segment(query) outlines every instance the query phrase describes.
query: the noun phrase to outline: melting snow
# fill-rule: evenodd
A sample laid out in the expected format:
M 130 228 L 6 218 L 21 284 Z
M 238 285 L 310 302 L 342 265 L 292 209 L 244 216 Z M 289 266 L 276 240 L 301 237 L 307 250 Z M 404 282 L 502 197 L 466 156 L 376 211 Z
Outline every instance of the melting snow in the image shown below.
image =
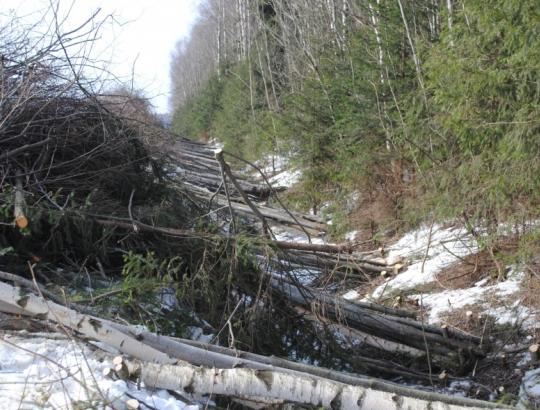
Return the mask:
M 353 241 L 355 240 L 358 233 L 358 231 L 356 230 L 352 231 L 351 231 L 345 234 L 345 239 L 348 241 Z
M 387 249 L 387 260 L 389 264 L 406 263 L 406 270 L 377 287 L 368 299 L 376 301 L 393 292 L 412 291 L 419 286 L 435 282 L 436 276 L 442 269 L 460 261 L 463 257 L 478 252 L 478 247 L 474 238 L 463 228 L 450 227 L 446 228 L 440 225 L 423 227 L 404 236 L 396 243 Z M 520 324 L 526 327 L 534 326 L 534 312 L 520 304 L 519 299 L 505 304 L 505 300 L 519 291 L 524 274 L 511 268 L 506 280 L 495 284 L 490 284 L 488 279 L 483 279 L 467 289 L 449 289 L 431 293 L 412 295 L 413 299 L 421 300 L 422 305 L 429 309 L 428 323 L 440 323 L 442 314 L 449 311 L 462 308 L 468 305 L 474 305 L 483 309 L 483 313 L 495 317 L 498 324 Z M 357 300 L 363 297 L 353 290 L 342 295 L 347 300 Z
M 431 227 L 427 226 L 407 234 L 387 250 L 389 252 L 387 258 L 389 265 L 404 261 L 408 262 L 406 271 L 396 276 L 377 288 L 373 293 L 372 298 L 377 299 L 395 289 L 406 290 L 435 280 L 435 275 L 442 269 L 458 261 L 463 257 L 477 251 L 476 241 L 464 228 L 444 228 L 438 224 Z
M 273 187 L 283 187 L 288 188 L 292 186 L 297 183 L 300 179 L 302 174 L 300 170 L 284 170 L 269 178 L 269 182 L 271 183 Z
M 462 308 L 468 305 L 476 305 L 484 308 L 484 313 L 495 317 L 498 324 L 516 324 L 530 317 L 530 311 L 519 304 L 519 300 L 508 306 L 493 308 L 490 302 L 500 302 L 505 296 L 509 296 L 519 291 L 523 273 L 519 272 L 514 272 L 509 275 L 507 280 L 491 285 L 486 285 L 487 280 L 483 280 L 477 283 L 472 287 L 465 289 L 447 290 L 437 293 L 422 295 L 414 295 L 413 298 L 417 298 L 422 300 L 422 304 L 430 310 L 428 321 L 432 323 L 439 323 L 441 314 L 451 310 Z
M 112 367 L 112 363 L 108 359 L 100 360 L 100 356 L 83 344 L 56 336 L 24 337 L 5 334 L 0 343 L 0 395 L 2 399 L 2 409 L 78 409 L 83 408 L 126 409 L 126 401 L 132 397 L 137 399 L 142 404 L 146 403 L 154 408 L 167 410 L 198 409 L 195 405 L 189 406 L 173 397 L 165 390 L 150 391 L 143 388 L 139 390 L 135 384 L 127 383 L 123 380 L 114 380 L 103 375 L 104 369 Z
M 289 158 L 278 155 L 271 155 L 261 160 L 256 162 L 256 164 L 267 177 L 269 181 L 275 189 L 281 187 L 288 188 L 297 183 L 302 175 L 301 171 L 291 167 Z M 258 171 L 254 170 L 251 166 L 247 165 L 243 172 L 250 175 L 256 179 L 262 179 Z
M 300 243 L 309 243 L 309 240 L 305 234 L 298 232 L 294 232 L 277 227 L 272 227 L 272 231 L 274 234 L 276 240 L 280 241 Z M 312 235 L 311 238 L 311 244 L 324 244 L 328 243 L 324 239 L 316 237 Z
M 519 402 L 517 407 L 521 409 L 530 409 L 537 408 L 538 405 L 540 405 L 540 369 L 535 369 L 525 373 L 520 389 L 519 396 Z

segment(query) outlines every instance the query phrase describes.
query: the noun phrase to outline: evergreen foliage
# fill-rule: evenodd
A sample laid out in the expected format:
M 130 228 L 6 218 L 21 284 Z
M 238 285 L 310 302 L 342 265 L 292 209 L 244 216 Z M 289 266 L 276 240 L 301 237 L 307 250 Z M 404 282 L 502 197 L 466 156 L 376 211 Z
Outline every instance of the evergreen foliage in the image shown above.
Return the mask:
M 540 11 L 535 1 L 519 1 L 497 0 L 488 7 L 481 1 L 469 1 L 466 8 L 456 14 L 452 30 L 443 30 L 441 38 L 426 54 L 425 68 L 428 92 L 429 117 L 422 133 L 417 136 L 419 145 L 427 146 L 440 163 L 427 162 L 426 170 L 434 172 L 438 196 L 435 206 L 444 211 L 452 203 L 451 213 L 465 213 L 495 222 L 517 213 L 530 212 L 538 205 L 540 163 L 538 159 L 540 152 L 539 118 L 540 86 L 538 77 L 540 65 Z
M 193 137 L 209 135 L 224 142 L 226 148 L 253 159 L 269 151 L 284 150 L 304 169 L 302 181 L 303 202 L 316 209 L 323 201 L 351 191 L 361 191 L 367 199 L 374 192 L 383 192 L 392 204 L 394 217 L 420 218 L 428 213 L 446 217 L 465 216 L 493 223 L 513 217 L 531 217 L 537 213 L 540 196 L 540 140 L 539 131 L 540 9 L 535 1 L 496 0 L 488 6 L 481 0 L 453 1 L 452 9 L 446 10 L 447 2 L 402 1 L 382 1 L 363 4 L 367 24 L 348 23 L 345 39 L 338 41 L 324 30 L 301 50 L 279 40 L 290 31 L 274 2 L 261 2 L 261 27 L 248 53 L 219 77 L 213 76 L 195 98 L 179 108 L 176 113 L 175 130 Z M 270 64 L 262 64 L 260 40 L 264 38 Z M 403 163 L 411 176 L 404 177 Z

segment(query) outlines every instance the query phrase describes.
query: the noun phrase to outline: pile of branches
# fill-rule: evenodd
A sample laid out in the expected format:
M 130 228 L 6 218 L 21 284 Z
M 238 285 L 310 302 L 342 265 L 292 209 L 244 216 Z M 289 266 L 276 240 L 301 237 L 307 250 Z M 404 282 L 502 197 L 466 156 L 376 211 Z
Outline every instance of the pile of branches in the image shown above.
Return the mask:
M 91 19 L 74 31 L 62 33 L 59 27 L 52 27 L 50 32 L 38 35 L 17 24 L 16 18 L 8 27 L 0 27 L 0 243 L 1 267 L 27 273 L 26 261 L 40 261 L 58 265 L 70 263 L 77 271 L 82 265 L 82 261 L 94 258 L 117 269 L 121 267 L 123 252 L 130 250 L 145 250 L 153 239 L 151 234 L 126 237 L 125 232 L 119 233 L 103 222 L 110 220 L 130 222 L 136 220 L 147 222 L 165 219 L 164 223 L 178 227 L 188 227 L 198 204 L 192 199 L 187 199 L 167 188 L 163 170 L 165 158 L 149 147 L 147 136 L 156 123 L 142 127 L 151 116 L 146 105 L 133 105 L 134 97 L 128 94 L 105 95 L 92 91 L 102 85 L 84 75 L 84 68 L 91 64 L 84 55 L 70 56 L 95 37 L 96 22 Z M 166 208 L 173 211 L 162 212 Z

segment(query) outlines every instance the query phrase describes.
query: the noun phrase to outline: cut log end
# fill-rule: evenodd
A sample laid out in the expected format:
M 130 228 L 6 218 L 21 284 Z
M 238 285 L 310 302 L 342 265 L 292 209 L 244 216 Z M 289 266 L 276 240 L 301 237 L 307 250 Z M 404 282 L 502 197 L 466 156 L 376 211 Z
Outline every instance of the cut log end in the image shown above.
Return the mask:
M 447 370 L 443 370 L 439 375 L 439 377 L 438 375 L 439 380 L 444 381 L 448 380 L 449 375 L 448 374 L 446 371 Z
M 18 228 L 23 229 L 27 227 L 29 223 L 27 217 L 24 215 L 20 215 L 15 218 L 15 224 L 16 224 Z
M 140 404 L 138 400 L 134 399 L 130 399 L 126 401 L 126 405 L 127 409 L 132 410 L 138 409 L 140 408 Z
M 532 362 L 533 361 L 538 361 L 540 357 L 540 344 L 531 344 L 533 345 L 529 346 L 528 350 L 530 354 Z

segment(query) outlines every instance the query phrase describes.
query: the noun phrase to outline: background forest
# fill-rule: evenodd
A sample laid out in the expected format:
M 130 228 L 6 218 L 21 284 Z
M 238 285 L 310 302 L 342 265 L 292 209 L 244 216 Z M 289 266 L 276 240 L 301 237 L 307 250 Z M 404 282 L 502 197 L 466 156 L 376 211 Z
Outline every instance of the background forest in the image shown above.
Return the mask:
M 333 203 L 345 204 L 351 192 L 361 193 L 358 206 L 363 221 L 372 225 L 395 223 L 402 226 L 432 217 L 461 217 L 493 226 L 504 220 L 520 221 L 538 214 L 539 180 L 540 25 L 540 10 L 535 0 L 293 0 L 210 0 L 203 4 L 201 15 L 188 41 L 178 43 L 171 68 L 174 89 L 171 104 L 174 111 L 173 129 L 182 135 L 198 139 L 216 138 L 225 144 L 225 149 L 253 159 L 276 154 L 288 157 L 304 170 L 296 201 L 315 210 L 330 198 L 344 199 Z M 336 215 L 345 205 L 334 205 Z

